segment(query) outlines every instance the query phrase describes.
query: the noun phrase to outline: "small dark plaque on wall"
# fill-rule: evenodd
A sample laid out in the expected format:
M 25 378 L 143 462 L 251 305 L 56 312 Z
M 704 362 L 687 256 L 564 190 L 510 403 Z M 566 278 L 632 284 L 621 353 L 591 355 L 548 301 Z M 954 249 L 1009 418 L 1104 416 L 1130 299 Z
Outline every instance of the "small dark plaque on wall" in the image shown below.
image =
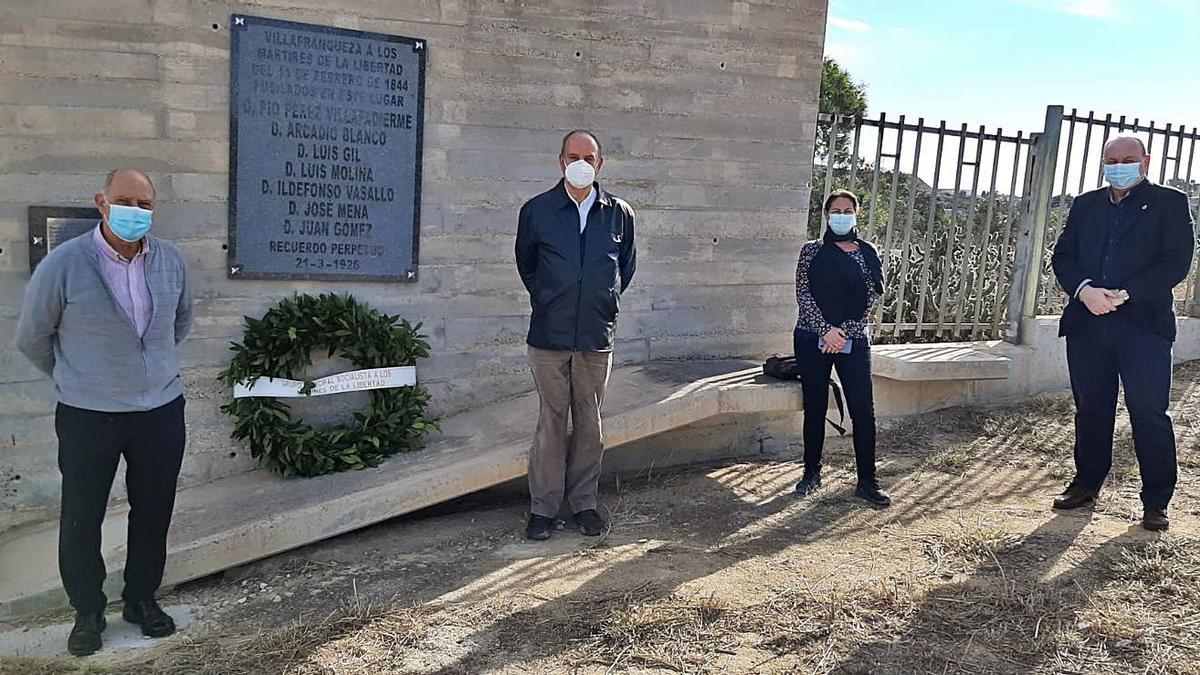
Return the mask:
M 231 16 L 231 58 L 228 276 L 232 278 L 392 281 L 416 281 L 417 273 L 426 40 L 240 15 Z
M 32 274 L 38 263 L 48 255 L 58 245 L 93 229 L 101 221 L 101 213 L 94 207 L 71 207 L 29 206 L 28 210 L 29 250 L 30 273 Z

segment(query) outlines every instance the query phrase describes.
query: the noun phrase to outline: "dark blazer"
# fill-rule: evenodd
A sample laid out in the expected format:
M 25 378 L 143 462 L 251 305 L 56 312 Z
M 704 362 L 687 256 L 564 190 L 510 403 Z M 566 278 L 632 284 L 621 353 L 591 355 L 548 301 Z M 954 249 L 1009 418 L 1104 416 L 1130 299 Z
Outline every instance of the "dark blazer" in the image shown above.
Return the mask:
M 1129 299 L 1112 316 L 1146 328 L 1173 341 L 1176 335 L 1173 289 L 1188 275 L 1195 245 L 1194 225 L 1186 193 L 1151 183 L 1147 180 L 1132 190 L 1126 198 L 1133 213 L 1112 236 L 1113 244 L 1106 249 L 1107 220 L 1113 216 L 1109 188 L 1103 188 L 1085 193 L 1076 198 L 1052 256 L 1052 267 L 1059 283 L 1066 293 L 1073 295 L 1084 280 L 1091 278 L 1098 286 L 1103 275 L 1103 256 L 1108 255 L 1107 287 L 1129 291 Z M 1091 312 L 1073 296 L 1064 311 L 1060 324 L 1060 336 L 1067 336 L 1079 330 Z
M 527 344 L 540 349 L 567 351 L 608 351 L 612 349 L 620 295 L 629 285 L 636 269 L 635 215 L 628 203 L 595 185 L 597 198 L 588 215 L 586 228 L 580 234 L 578 209 L 560 180 L 555 187 L 529 200 L 520 209 L 515 249 L 518 270 L 530 297 L 532 312 Z

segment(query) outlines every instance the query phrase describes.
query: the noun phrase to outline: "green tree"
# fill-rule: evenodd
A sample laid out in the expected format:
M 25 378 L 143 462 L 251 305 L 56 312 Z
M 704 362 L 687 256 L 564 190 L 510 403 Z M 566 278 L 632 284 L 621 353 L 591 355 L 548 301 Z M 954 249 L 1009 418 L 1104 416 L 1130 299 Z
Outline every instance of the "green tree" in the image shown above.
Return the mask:
M 867 108 L 866 90 L 862 84 L 855 83 L 850 73 L 841 66 L 835 59 L 826 57 L 823 62 L 823 66 L 819 98 L 819 113 L 859 116 L 865 115 Z M 834 146 L 835 165 L 843 163 L 849 159 L 849 136 L 840 134 Z M 816 141 L 817 156 L 827 157 L 829 153 L 829 139 L 830 127 L 820 124 Z

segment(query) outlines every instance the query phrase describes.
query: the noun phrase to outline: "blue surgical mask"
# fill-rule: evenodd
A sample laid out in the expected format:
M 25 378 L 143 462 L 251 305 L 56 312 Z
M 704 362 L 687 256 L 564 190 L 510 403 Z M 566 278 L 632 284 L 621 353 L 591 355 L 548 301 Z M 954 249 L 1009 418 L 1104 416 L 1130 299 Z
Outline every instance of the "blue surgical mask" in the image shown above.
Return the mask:
M 856 227 L 856 214 L 852 213 L 831 213 L 828 218 L 829 227 L 831 231 L 840 236 L 848 233 Z
M 131 243 L 139 241 L 150 231 L 152 224 L 152 211 L 136 207 L 109 203 L 109 211 L 108 224 L 110 229 L 116 236 L 124 241 Z
M 1140 163 L 1125 163 L 1123 164 L 1108 164 L 1104 165 L 1103 169 L 1106 180 L 1113 187 L 1122 190 L 1129 189 L 1138 183 L 1142 178 Z

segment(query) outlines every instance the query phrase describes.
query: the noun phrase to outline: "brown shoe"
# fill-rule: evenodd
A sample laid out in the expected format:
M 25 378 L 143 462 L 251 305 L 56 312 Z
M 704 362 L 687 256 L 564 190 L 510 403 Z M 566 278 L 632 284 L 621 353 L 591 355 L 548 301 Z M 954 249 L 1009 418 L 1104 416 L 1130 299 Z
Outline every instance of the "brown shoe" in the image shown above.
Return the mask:
M 1142 523 L 1145 529 L 1151 531 L 1164 531 L 1169 529 L 1169 519 L 1165 509 L 1161 509 L 1153 507 L 1144 507 Z
M 1098 492 L 1079 486 L 1073 485 L 1068 487 L 1064 493 L 1055 499 L 1053 503 L 1053 508 L 1057 510 L 1070 510 L 1091 507 L 1095 505 Z

